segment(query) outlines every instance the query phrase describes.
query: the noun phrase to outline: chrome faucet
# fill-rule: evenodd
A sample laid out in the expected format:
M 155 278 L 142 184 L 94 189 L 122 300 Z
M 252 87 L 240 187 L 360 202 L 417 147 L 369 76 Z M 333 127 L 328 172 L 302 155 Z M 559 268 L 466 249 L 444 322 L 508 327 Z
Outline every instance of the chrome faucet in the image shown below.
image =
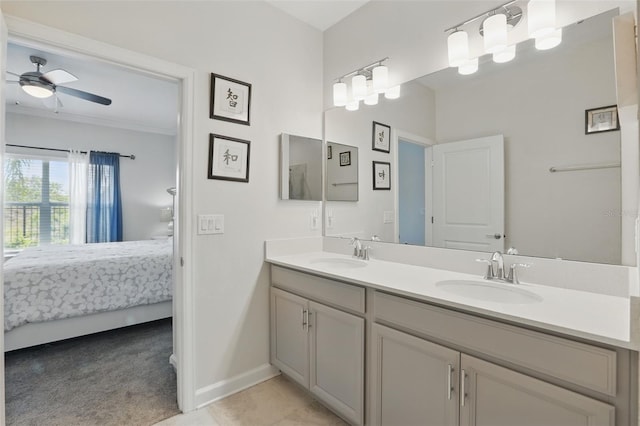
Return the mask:
M 369 254 L 370 246 L 364 246 L 364 248 L 360 239 L 356 237 L 351 237 L 350 244 L 354 247 L 353 256 L 365 260 L 369 260 Z
M 530 264 L 522 263 L 514 263 L 510 265 L 508 274 L 505 275 L 503 254 L 499 251 L 495 251 L 492 255 L 490 260 L 486 259 L 476 259 L 478 262 L 487 264 L 487 271 L 483 279 L 500 281 L 513 284 L 519 284 L 517 269 L 519 267 L 527 268 L 531 266 Z

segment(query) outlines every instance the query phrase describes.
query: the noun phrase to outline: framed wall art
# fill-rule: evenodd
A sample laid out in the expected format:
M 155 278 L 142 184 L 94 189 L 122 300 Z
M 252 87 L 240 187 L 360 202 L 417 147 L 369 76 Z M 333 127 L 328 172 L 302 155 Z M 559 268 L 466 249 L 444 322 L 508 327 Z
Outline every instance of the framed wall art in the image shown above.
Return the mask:
M 250 142 L 245 140 L 214 134 L 210 134 L 208 168 L 208 178 L 232 181 L 245 182 L 249 182 Z
M 327 159 L 332 159 L 332 147 L 331 145 L 327 145 Z
M 612 131 L 620 130 L 620 126 L 618 118 L 617 106 L 615 104 L 610 106 L 585 110 L 585 134 L 589 134 Z
M 220 120 L 246 125 L 250 125 L 251 84 L 227 77 L 212 73 L 211 78 L 210 118 Z
M 390 126 L 377 122 L 373 121 L 372 138 L 372 150 L 390 153 Z
M 351 164 L 351 151 L 347 151 L 345 152 L 341 152 L 339 155 L 339 160 L 340 166 L 350 166 Z
M 373 190 L 391 190 L 390 173 L 390 162 L 385 162 L 373 161 L 372 167 L 373 171 Z

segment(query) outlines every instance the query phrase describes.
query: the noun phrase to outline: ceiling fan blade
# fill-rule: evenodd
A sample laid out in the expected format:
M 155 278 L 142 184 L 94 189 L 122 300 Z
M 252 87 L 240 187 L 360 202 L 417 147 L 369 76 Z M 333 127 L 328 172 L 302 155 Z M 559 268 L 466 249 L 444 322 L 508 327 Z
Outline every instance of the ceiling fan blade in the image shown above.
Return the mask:
M 56 69 L 49 71 L 40 77 L 45 79 L 56 85 L 72 82 L 78 80 L 78 78 L 72 74 L 64 70 L 60 69 Z
M 89 101 L 104 105 L 109 105 L 113 102 L 110 99 L 93 94 L 79 90 L 67 87 L 61 86 L 56 86 L 56 91 L 63 93 L 83 99 Z
M 19 81 L 15 80 L 6 80 L 6 83 L 11 84 L 15 84 L 19 83 Z
M 14 73 L 10 71 L 6 71 L 6 73 L 14 76 L 20 77 L 20 74 Z

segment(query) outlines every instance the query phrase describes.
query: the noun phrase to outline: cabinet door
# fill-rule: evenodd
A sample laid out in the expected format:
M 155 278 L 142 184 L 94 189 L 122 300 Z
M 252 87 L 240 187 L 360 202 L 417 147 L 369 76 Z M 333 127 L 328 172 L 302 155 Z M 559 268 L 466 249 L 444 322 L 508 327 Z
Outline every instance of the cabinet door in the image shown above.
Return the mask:
M 460 353 L 410 335 L 373 323 L 372 334 L 373 402 L 372 425 L 404 426 L 424 425 L 443 426 L 454 426 L 458 424 L 458 377 Z
M 271 287 L 271 362 L 285 374 L 305 387 L 309 387 L 309 343 L 307 323 L 308 301 L 305 299 L 284 291 Z
M 310 341 L 311 358 L 310 389 L 313 394 L 347 419 L 353 424 L 359 425 L 363 424 L 364 399 L 364 319 L 314 302 L 310 302 Z
M 604 403 L 513 371 L 463 354 L 461 358 L 465 397 L 461 402 L 461 426 L 542 426 L 546 425 L 581 426 L 587 425 L 591 426 L 614 425 L 614 407 Z

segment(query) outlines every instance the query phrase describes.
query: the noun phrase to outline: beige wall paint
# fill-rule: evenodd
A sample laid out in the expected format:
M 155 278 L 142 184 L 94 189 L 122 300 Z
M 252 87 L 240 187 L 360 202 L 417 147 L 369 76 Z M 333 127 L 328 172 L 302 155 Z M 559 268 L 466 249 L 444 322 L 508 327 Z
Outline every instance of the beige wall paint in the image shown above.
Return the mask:
M 192 171 L 195 198 L 193 209 L 195 213 L 219 213 L 225 215 L 225 235 L 194 236 L 194 273 L 196 360 L 195 370 L 196 388 L 202 389 L 264 365 L 269 362 L 268 323 L 268 270 L 263 261 L 264 240 L 272 238 L 316 236 L 322 231 L 309 229 L 308 213 L 320 203 L 278 201 L 278 135 L 282 132 L 320 138 L 322 134 L 322 33 L 261 2 L 182 2 L 176 1 L 76 2 L 72 1 L 40 2 L 2 2 L 2 12 L 196 69 L 196 79 L 194 161 Z M 209 119 L 209 75 L 211 71 L 252 83 L 251 127 Z M 251 140 L 250 183 L 240 183 L 206 179 L 209 132 Z

